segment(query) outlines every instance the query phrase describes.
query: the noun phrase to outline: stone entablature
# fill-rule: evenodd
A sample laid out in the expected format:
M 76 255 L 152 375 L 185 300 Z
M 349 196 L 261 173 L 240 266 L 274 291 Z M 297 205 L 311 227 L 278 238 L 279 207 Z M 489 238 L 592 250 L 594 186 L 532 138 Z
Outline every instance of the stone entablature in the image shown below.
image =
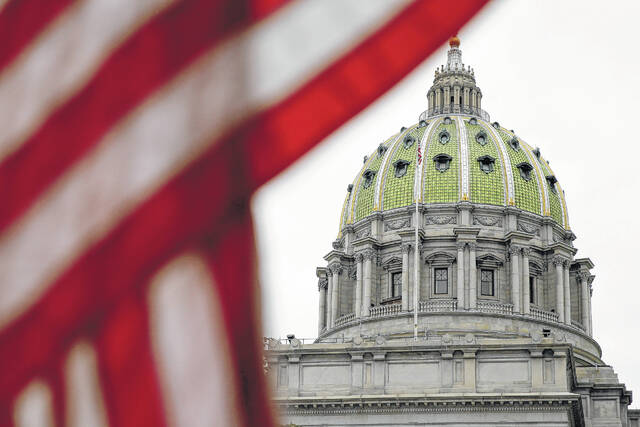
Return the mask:
M 275 391 L 275 403 L 287 422 L 309 425 L 345 425 L 362 423 L 362 416 L 367 416 L 367 422 L 388 425 L 404 425 L 420 421 L 426 412 L 443 418 L 429 418 L 429 425 L 466 419 L 465 425 L 491 425 L 505 421 L 505 412 L 515 426 L 524 422 L 542 426 L 555 417 L 553 425 L 619 425 L 628 418 L 626 409 L 632 395 L 618 381 L 612 369 L 605 365 L 598 368 L 573 364 L 576 359 L 573 347 L 553 336 L 543 338 L 536 342 L 530 339 L 487 339 L 469 334 L 463 337 L 446 335 L 406 342 L 388 341 L 381 336 L 341 343 L 302 344 L 298 341 L 287 343 L 271 340 L 268 346 L 268 369 Z

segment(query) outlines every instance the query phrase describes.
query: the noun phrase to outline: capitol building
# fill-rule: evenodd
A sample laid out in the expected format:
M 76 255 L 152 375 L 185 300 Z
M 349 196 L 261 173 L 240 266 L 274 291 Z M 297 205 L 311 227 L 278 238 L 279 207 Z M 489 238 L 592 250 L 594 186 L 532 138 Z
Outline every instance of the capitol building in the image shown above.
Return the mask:
M 602 357 L 601 346 L 592 338 L 592 288 L 599 286 L 592 273 L 593 260 L 577 255 L 562 183 L 562 171 L 552 170 L 542 148 L 510 130 L 507 123 L 494 122 L 482 108 L 483 93 L 476 83 L 474 70 L 462 61 L 459 39 L 451 38 L 446 64 L 436 69 L 433 84 L 427 93 L 427 108 L 418 118 L 417 123 L 371 147 L 345 196 L 338 234 L 322 265 L 316 269 L 318 293 L 318 338 L 306 343 L 292 336 L 285 340 L 268 339 L 266 358 L 274 389 L 274 400 L 283 424 L 297 426 L 609 426 L 640 427 L 640 410 L 628 409 L 633 396 Z

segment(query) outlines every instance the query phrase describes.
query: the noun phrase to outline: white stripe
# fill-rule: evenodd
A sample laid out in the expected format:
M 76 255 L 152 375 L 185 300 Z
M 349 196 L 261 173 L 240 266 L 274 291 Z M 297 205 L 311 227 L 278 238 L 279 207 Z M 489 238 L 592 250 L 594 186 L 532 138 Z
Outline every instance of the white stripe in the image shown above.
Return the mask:
M 460 116 L 456 116 L 456 120 L 458 125 L 459 145 L 460 149 L 461 179 L 460 199 L 462 200 L 469 199 L 469 162 L 467 130 L 464 121 Z
M 481 120 L 477 122 L 482 124 L 483 128 L 491 133 L 501 155 L 503 163 L 503 169 L 506 177 L 507 193 L 505 196 L 505 205 L 509 206 L 510 202 L 515 203 L 514 182 L 511 161 L 506 146 L 498 133 L 492 125 Z
M 55 424 L 53 416 L 52 393 L 49 387 L 39 380 L 33 381 L 19 394 L 14 407 L 14 422 L 17 427 L 53 427 Z
M 73 346 L 65 364 L 66 388 L 66 419 L 65 425 L 69 427 L 104 427 L 108 426 L 106 413 L 100 384 L 98 376 L 97 359 L 94 348 L 87 342 L 81 341 Z
M 433 130 L 438 126 L 443 119 L 432 119 L 430 123 L 424 133 L 423 137 L 421 141 L 422 162 L 419 169 L 419 176 L 417 176 L 418 181 L 414 182 L 414 198 L 419 197 L 418 201 L 419 199 L 422 203 L 424 200 L 424 193 L 423 195 L 424 187 L 424 172 L 425 164 L 427 160 L 427 153 L 432 135 Z
M 217 47 L 187 69 L 170 84 L 156 93 L 108 134 L 91 153 L 71 169 L 17 222 L 0 239 L 0 283 L 11 284 L 0 289 L 0 328 L 28 308 L 55 278 L 91 245 L 108 234 L 121 219 L 207 148 L 209 143 L 263 106 L 267 96 L 279 97 L 286 94 L 256 94 L 246 90 L 245 82 L 239 78 L 254 67 L 254 55 L 246 55 L 246 49 L 252 42 L 269 36 L 268 32 L 284 30 L 290 25 L 300 25 L 288 14 L 275 14 L 270 19 Z M 363 36 L 344 30 L 340 25 L 321 29 L 328 35 L 337 32 L 343 35 L 341 46 L 351 45 Z M 298 49 L 322 53 L 324 37 L 313 36 L 308 44 L 301 44 Z M 310 80 L 320 70 L 294 66 L 299 72 L 292 81 Z M 275 57 L 271 69 L 278 70 L 282 60 L 291 65 L 299 51 L 291 51 L 289 58 Z M 362 29 L 367 34 L 375 30 L 381 21 L 374 19 L 373 26 Z M 265 73 L 261 77 L 266 86 L 275 73 Z M 389 10 L 383 3 L 374 2 L 367 7 L 379 6 L 381 10 Z M 311 2 L 300 2 L 289 7 L 302 8 Z M 322 2 L 341 8 L 344 3 Z M 298 40 L 306 40 L 303 33 Z
M 3 70 L 0 81 L 0 161 L 18 148 L 55 108 L 82 88 L 104 60 L 114 49 L 154 13 L 176 0 L 86 0 L 71 6 L 42 33 L 7 69 Z
M 229 343 L 226 335 L 220 306 L 209 271 L 203 261 L 194 255 L 183 255 L 162 269 L 153 280 L 149 293 L 152 343 L 165 403 L 169 425 L 190 427 L 207 426 L 239 426 L 234 398 L 237 394 L 229 350 Z

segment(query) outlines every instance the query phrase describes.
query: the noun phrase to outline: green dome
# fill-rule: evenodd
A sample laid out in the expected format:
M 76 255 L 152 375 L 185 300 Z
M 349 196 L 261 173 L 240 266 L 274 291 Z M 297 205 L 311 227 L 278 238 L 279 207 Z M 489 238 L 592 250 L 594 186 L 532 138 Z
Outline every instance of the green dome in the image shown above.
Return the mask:
M 375 151 L 365 158 L 364 165 L 349 187 L 341 214 L 340 229 L 349 224 L 354 224 L 376 212 L 382 212 L 413 205 L 416 199 L 427 207 L 437 204 L 454 204 L 461 201 L 468 201 L 475 204 L 511 206 L 542 216 L 548 216 L 565 229 L 569 229 L 566 205 L 563 191 L 548 163 L 544 160 L 539 151 L 496 123 L 491 123 L 471 115 L 443 115 L 402 130 L 378 146 Z M 416 170 L 418 146 L 423 156 L 423 160 Z

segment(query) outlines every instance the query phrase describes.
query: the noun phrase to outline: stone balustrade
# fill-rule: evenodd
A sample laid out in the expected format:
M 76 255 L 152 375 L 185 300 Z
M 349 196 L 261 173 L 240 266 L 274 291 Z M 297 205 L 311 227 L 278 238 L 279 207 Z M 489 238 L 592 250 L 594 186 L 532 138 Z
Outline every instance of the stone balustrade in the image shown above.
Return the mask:
M 478 301 L 476 311 L 491 313 L 509 315 L 513 315 L 513 305 L 511 304 L 494 301 Z
M 559 322 L 559 317 L 557 313 L 547 311 L 536 308 L 532 306 L 531 308 L 530 306 L 530 317 L 541 320 L 553 322 Z
M 350 313 L 340 316 L 335 322 L 335 326 L 340 326 L 346 323 L 348 323 L 354 320 L 355 318 L 355 313 Z
M 420 301 L 419 304 L 419 312 L 444 312 L 455 311 L 457 308 L 457 300 L 451 299 L 436 299 L 438 300 Z
M 374 307 L 370 309 L 370 317 L 381 317 L 393 315 L 401 313 L 402 304 L 390 304 L 388 305 L 382 305 Z

